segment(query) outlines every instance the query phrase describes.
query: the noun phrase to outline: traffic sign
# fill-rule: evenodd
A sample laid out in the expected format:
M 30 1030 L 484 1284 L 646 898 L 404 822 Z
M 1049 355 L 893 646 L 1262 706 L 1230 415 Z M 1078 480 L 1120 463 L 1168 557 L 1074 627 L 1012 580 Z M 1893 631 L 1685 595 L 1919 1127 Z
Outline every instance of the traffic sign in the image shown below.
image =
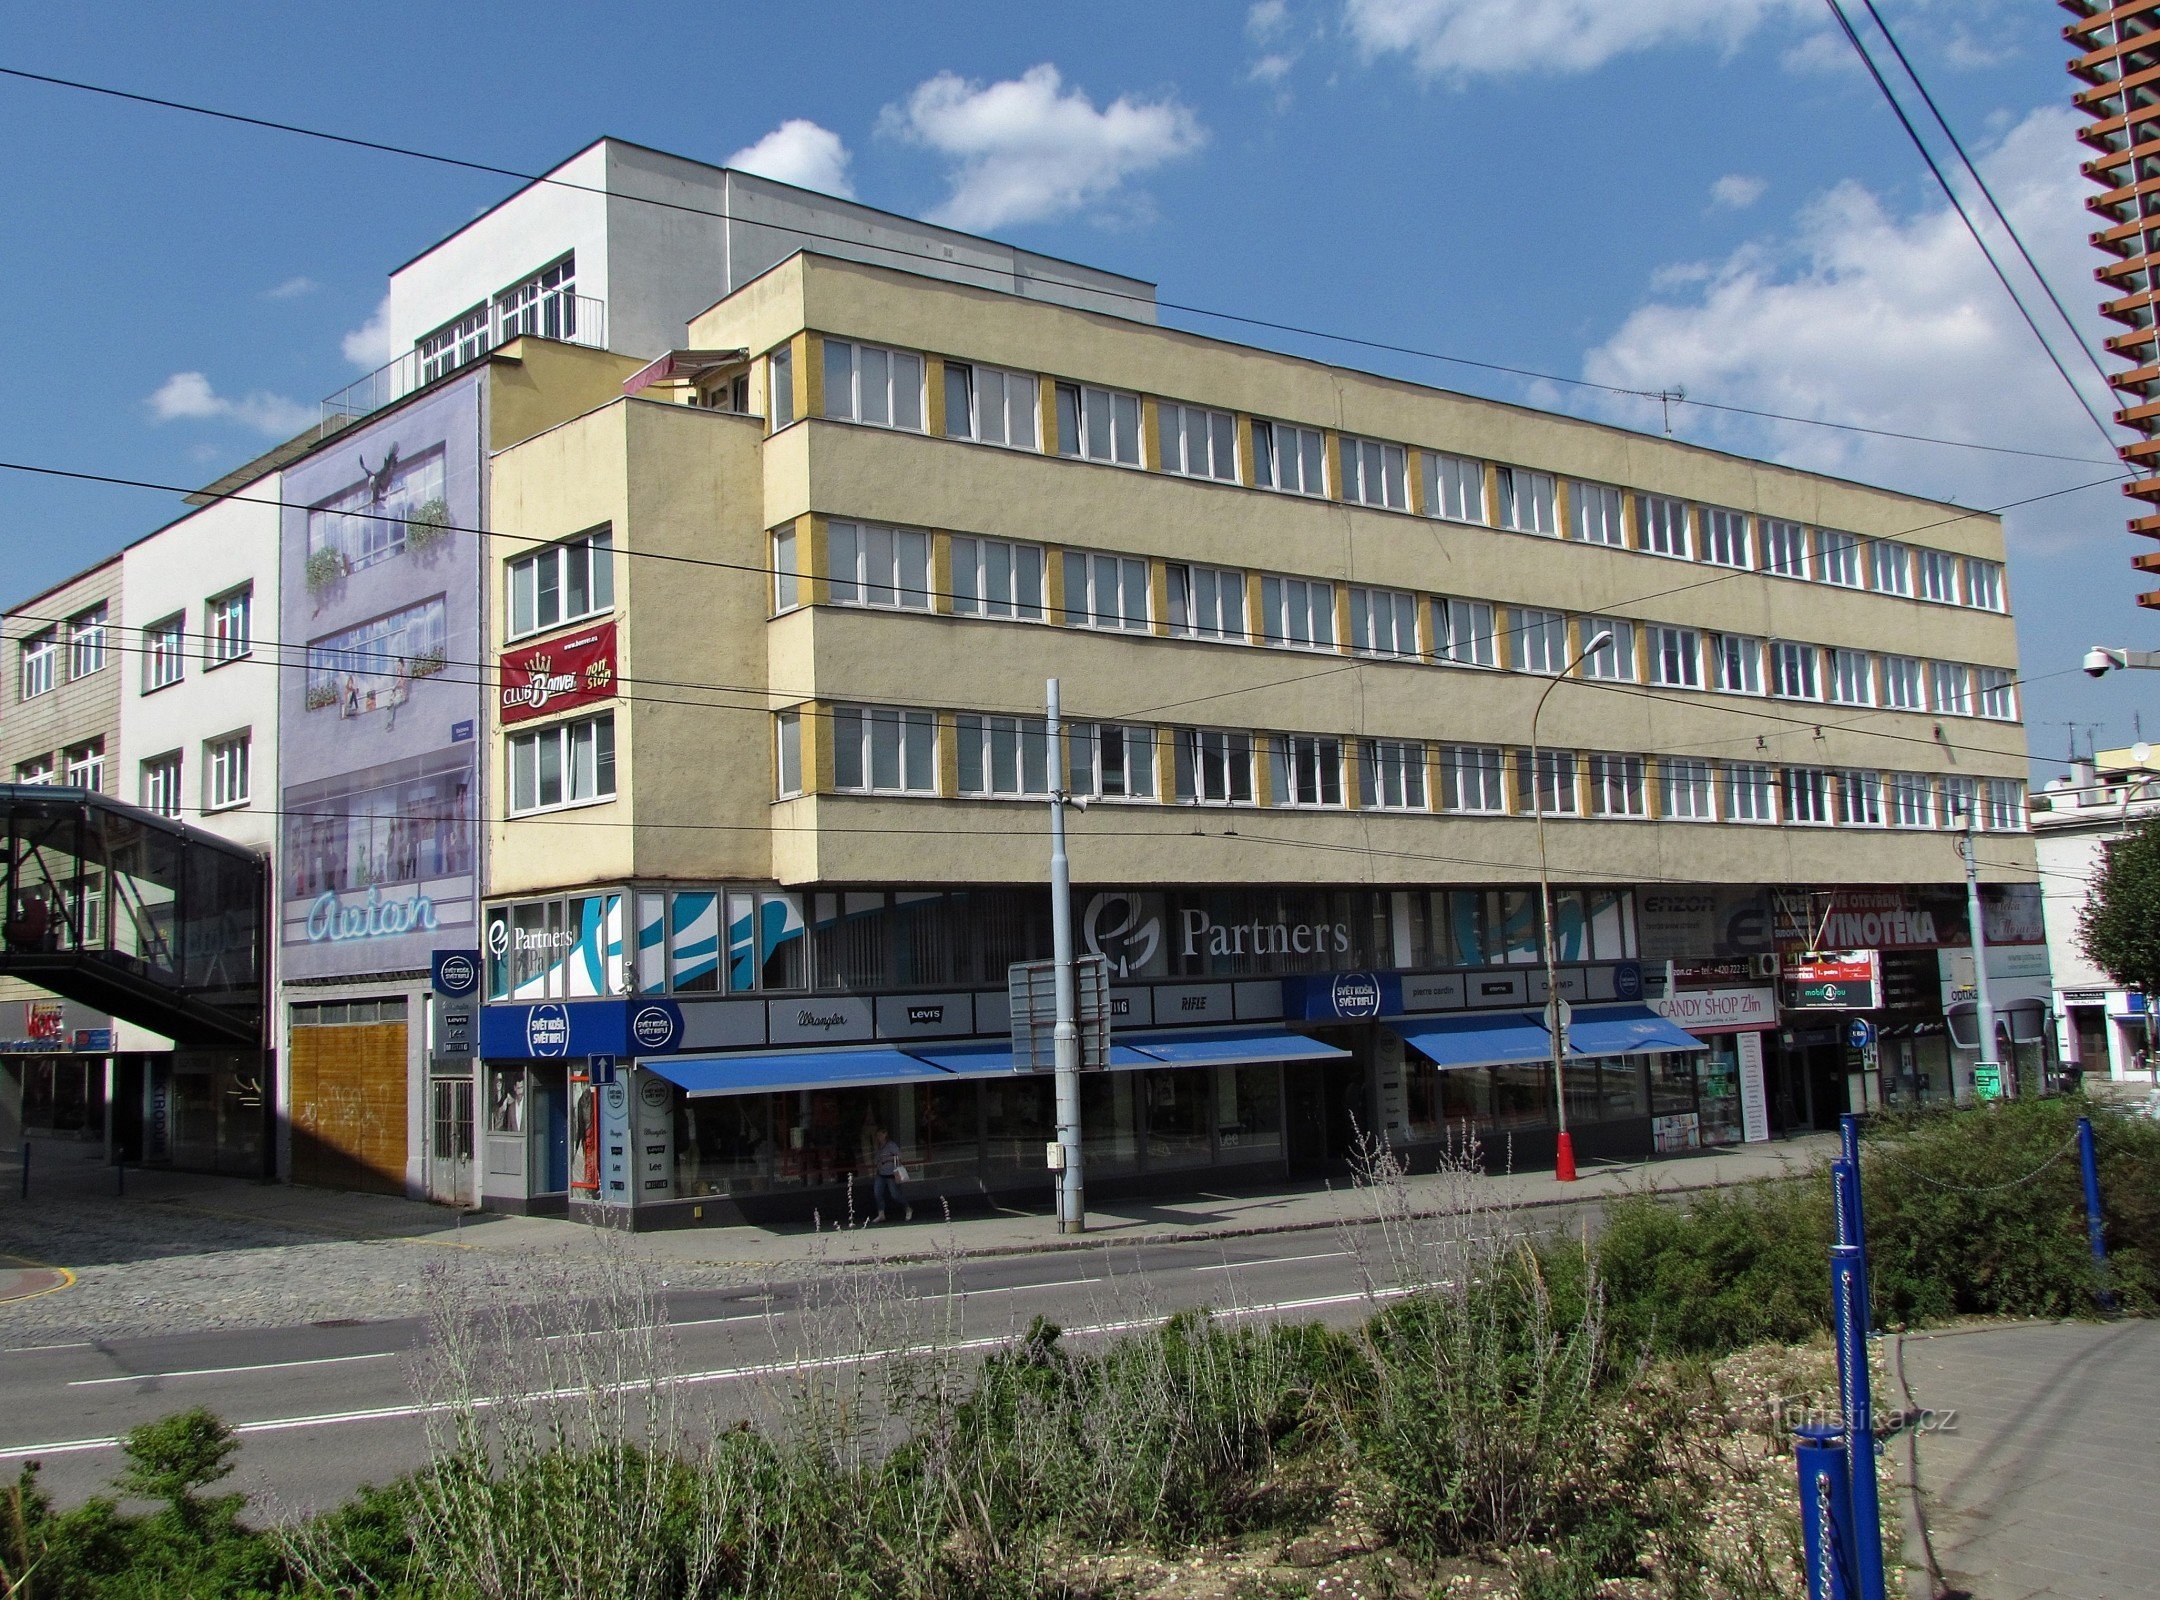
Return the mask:
M 1572 1024 L 1573 1006 L 1571 1002 L 1562 997 L 1556 996 L 1544 1007 L 1543 1023 L 1548 1033 L 1563 1036 Z
M 588 1069 L 588 1081 L 599 1086 L 616 1082 L 618 1059 L 615 1054 L 593 1054 L 587 1057 Z

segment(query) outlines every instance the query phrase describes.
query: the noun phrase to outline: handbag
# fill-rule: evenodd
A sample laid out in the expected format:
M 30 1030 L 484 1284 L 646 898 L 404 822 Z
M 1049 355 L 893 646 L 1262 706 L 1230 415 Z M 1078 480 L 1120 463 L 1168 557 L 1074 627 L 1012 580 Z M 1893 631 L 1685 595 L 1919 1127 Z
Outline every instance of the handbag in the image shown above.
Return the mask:
M 892 1175 L 893 1181 L 904 1184 L 910 1181 L 910 1175 L 907 1167 L 902 1164 L 895 1164 Z

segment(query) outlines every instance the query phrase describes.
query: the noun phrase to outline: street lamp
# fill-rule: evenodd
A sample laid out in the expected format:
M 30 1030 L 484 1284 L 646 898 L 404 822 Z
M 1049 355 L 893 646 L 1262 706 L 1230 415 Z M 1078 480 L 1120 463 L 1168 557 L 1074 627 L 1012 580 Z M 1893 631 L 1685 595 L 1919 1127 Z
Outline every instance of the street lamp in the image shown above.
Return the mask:
M 1547 852 L 1538 723 L 1551 692 L 1586 659 L 1609 645 L 1614 638 L 1611 628 L 1601 628 L 1566 664 L 1538 698 L 1530 726 L 1530 779 L 1539 861 L 1544 962 L 1547 980 L 1549 1029 L 1558 1120 L 1556 1180 L 1575 1181 L 1577 1175 L 1567 1117 L 1564 1081 L 1566 1023 L 1557 984 L 1553 905 Z

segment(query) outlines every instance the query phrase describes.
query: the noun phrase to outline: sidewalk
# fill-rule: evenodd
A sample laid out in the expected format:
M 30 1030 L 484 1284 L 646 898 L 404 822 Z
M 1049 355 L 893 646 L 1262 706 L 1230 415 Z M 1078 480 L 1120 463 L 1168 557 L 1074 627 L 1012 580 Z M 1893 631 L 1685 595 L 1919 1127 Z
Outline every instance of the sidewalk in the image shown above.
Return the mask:
M 424 1202 L 192 1175 L 129 1171 L 125 1197 L 115 1196 L 112 1169 L 87 1161 L 40 1165 L 27 1202 L 0 1192 L 0 1349 L 87 1332 L 100 1336 L 413 1314 L 424 1291 L 425 1267 L 449 1249 L 518 1257 L 595 1248 L 621 1237 L 558 1219 L 453 1212 Z M 748 1282 L 865 1258 L 896 1262 L 1146 1245 L 1328 1228 L 1370 1212 L 1348 1184 L 1237 1194 L 1216 1191 L 1091 1206 L 1087 1234 L 1063 1239 L 1055 1231 L 1046 1183 L 1042 1211 L 976 1211 L 947 1220 L 930 1203 L 918 1204 L 915 1222 L 856 1229 L 716 1227 L 631 1235 L 628 1246 L 678 1284 Z M 1803 1172 L 1836 1152 L 1836 1136 L 1818 1135 L 1782 1143 L 1728 1148 L 1641 1164 L 1590 1167 L 1575 1185 L 1559 1185 L 1547 1171 L 1473 1179 L 1485 1204 L 1533 1209 L 1590 1202 L 1638 1191 L 1672 1192 L 1728 1185 Z M 74 1283 L 36 1298 L 15 1298 L 7 1274 L 19 1262 L 72 1270 Z M 1439 1178 L 1409 1179 L 1413 1196 L 1438 1201 Z
M 2160 1459 L 2160 1321 L 2024 1324 L 1903 1337 L 1897 1351 L 1911 1403 L 1933 1414 L 1918 1443 L 1919 1504 L 1945 1594 L 1988 1600 L 2141 1600 L 2160 1584 L 2160 1531 L 2153 1514 L 2153 1468 Z

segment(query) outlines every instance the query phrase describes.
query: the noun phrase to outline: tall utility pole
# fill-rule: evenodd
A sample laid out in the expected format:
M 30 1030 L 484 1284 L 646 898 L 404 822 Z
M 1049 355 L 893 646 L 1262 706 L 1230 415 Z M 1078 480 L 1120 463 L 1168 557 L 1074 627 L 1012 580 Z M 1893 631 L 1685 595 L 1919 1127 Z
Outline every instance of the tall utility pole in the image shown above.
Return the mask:
M 1998 1050 L 1996 1014 L 1993 1006 L 1987 964 L 1987 949 L 1975 846 L 1975 806 L 1969 803 L 1965 810 L 1963 830 L 1959 837 L 1960 852 L 1964 862 L 1978 1014 L 1981 1063 L 1994 1061 Z M 2004 1094 L 2015 1095 L 2014 1060 L 2010 1063 L 1997 1063 L 1999 1080 L 2005 1083 Z
M 1063 748 L 1059 679 L 1047 679 L 1047 759 L 1049 770 L 1055 1019 L 1053 1042 L 1057 1142 L 1062 1156 L 1058 1187 L 1059 1232 L 1075 1234 L 1085 1231 L 1080 1112 L 1079 1050 L 1070 873 L 1065 827 L 1067 765 Z

